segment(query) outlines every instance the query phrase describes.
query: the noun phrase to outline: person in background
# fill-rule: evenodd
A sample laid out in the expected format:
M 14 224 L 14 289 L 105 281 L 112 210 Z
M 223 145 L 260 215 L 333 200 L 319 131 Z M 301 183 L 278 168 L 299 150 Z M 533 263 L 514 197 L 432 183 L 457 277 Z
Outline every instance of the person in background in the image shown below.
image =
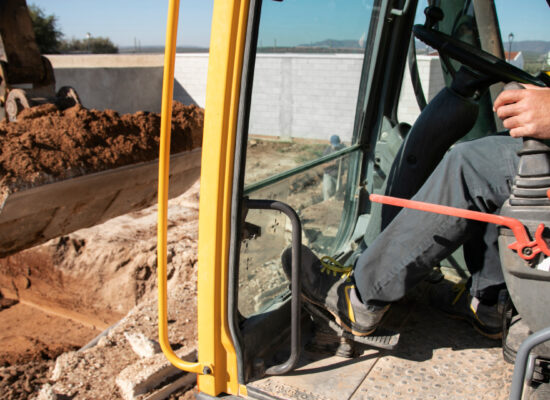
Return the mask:
M 325 167 L 323 175 L 323 200 L 327 200 L 333 196 L 340 189 L 343 170 L 342 165 L 342 160 L 340 159 L 330 163 L 331 164 Z M 346 146 L 341 141 L 339 135 L 332 135 L 330 138 L 330 145 L 324 150 L 323 156 L 327 155 L 342 149 Z

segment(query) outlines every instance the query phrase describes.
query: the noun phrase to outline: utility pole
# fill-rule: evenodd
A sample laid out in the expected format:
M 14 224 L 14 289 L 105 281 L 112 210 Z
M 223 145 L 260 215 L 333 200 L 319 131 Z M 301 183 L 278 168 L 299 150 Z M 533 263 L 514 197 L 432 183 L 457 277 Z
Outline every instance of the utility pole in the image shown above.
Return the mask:
M 87 52 L 90 53 L 90 41 L 92 36 L 90 32 L 87 32 L 86 36 L 87 38 L 87 43 L 86 48 L 87 46 Z
M 511 51 L 512 47 L 512 42 L 514 38 L 514 34 L 513 33 L 509 33 L 508 37 L 509 43 L 509 44 L 508 60 L 507 60 L 509 63 L 512 59 Z

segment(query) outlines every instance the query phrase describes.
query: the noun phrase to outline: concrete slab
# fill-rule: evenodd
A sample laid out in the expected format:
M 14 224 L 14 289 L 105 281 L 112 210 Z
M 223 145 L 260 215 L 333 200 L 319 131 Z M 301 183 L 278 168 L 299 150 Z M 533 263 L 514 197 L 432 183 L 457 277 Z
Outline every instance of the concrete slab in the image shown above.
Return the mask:
M 124 399 L 127 400 L 133 400 L 148 393 L 152 396 L 144 396 L 143 398 L 154 400 L 165 398 L 170 395 L 174 391 L 191 383 L 195 380 L 194 374 L 185 373 L 171 364 L 162 353 L 150 357 L 142 359 L 124 369 L 116 378 L 116 382 Z M 197 357 L 196 349 L 182 348 L 175 352 L 179 357 L 187 361 L 194 361 Z

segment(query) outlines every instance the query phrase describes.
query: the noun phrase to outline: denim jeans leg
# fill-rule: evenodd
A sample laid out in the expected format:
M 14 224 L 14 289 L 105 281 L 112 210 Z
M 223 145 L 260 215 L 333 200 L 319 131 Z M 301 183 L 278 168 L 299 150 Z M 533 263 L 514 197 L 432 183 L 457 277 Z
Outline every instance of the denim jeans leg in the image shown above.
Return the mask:
M 479 223 L 459 218 L 407 209 L 403 209 L 357 260 L 354 271 L 357 288 L 364 303 L 376 305 L 395 301 L 401 298 L 413 287 L 425 278 L 434 266 L 471 238 L 478 241 L 486 237 L 484 228 L 480 233 Z M 413 199 L 426 202 L 491 213 L 497 212 L 509 195 L 512 181 L 517 169 L 517 151 L 521 146 L 521 141 L 507 136 L 492 136 L 456 145 L 444 158 Z M 485 287 L 501 283 L 500 265 L 488 264 L 498 252 L 494 244 L 482 242 L 482 246 L 491 247 L 486 256 L 482 254 L 474 260 L 480 265 L 473 268 L 474 278 Z

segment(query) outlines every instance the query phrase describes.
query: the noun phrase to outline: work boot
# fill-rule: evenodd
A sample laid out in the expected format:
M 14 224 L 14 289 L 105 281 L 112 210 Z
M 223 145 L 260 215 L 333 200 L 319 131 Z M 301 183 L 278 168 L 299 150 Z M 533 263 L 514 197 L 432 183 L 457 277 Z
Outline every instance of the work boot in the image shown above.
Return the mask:
M 329 312 L 341 328 L 357 336 L 366 336 L 374 332 L 379 323 L 389 306 L 381 307 L 373 307 L 364 305 L 358 297 L 353 279 L 353 268 L 349 266 L 343 266 L 330 257 L 317 258 L 313 252 L 306 247 L 302 245 L 301 288 L 302 298 L 306 301 L 319 307 Z M 285 250 L 282 256 L 282 264 L 286 275 L 290 280 L 291 272 L 291 248 Z
M 442 311 L 450 317 L 467 321 L 482 335 L 491 339 L 500 339 L 502 336 L 502 315 L 499 311 L 497 303 L 490 305 L 485 304 L 479 299 L 470 295 L 464 282 L 457 284 L 447 280 L 444 280 L 438 284 L 433 286 L 430 293 L 430 303 L 436 308 Z

